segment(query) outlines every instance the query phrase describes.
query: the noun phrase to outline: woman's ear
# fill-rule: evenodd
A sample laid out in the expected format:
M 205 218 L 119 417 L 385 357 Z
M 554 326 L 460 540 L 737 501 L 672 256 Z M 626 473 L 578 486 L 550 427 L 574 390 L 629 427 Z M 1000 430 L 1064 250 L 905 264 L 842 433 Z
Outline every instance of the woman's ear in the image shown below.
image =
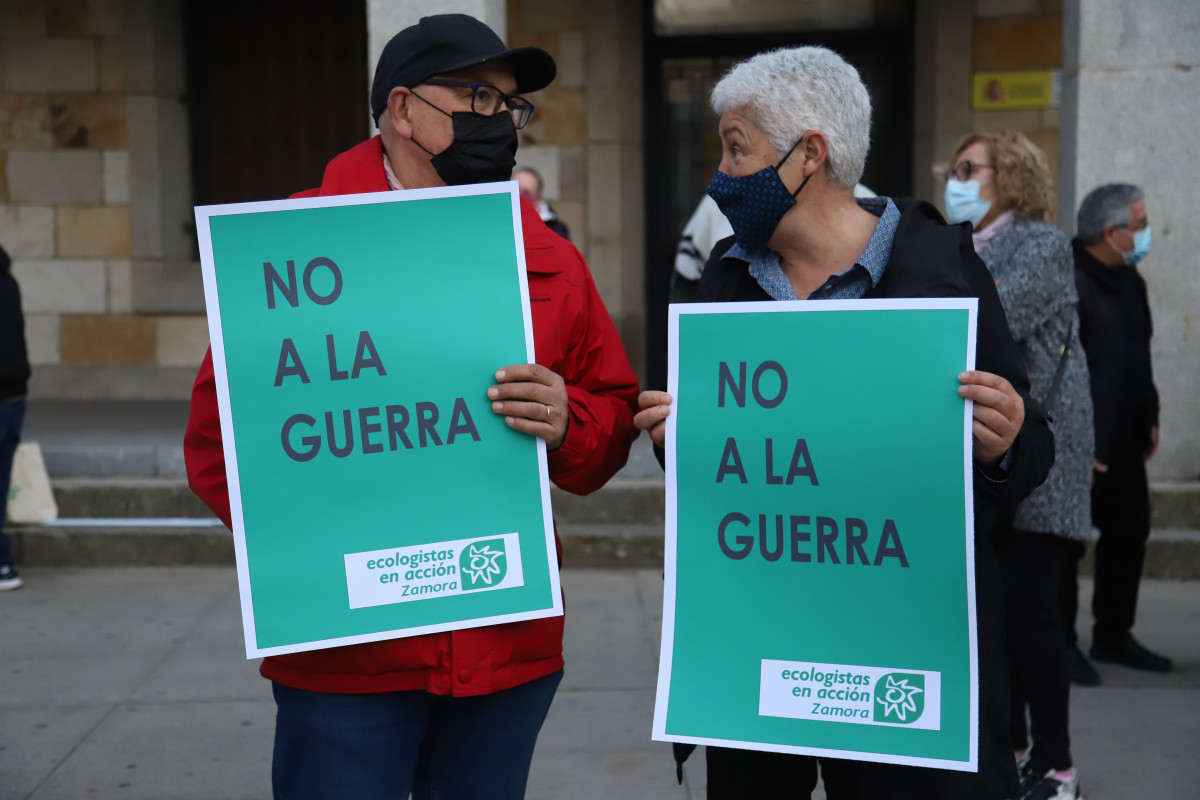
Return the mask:
M 411 93 L 406 87 L 394 87 L 389 95 L 384 115 L 385 119 L 395 133 L 405 139 L 411 139 L 412 135 L 411 108 Z
M 810 131 L 795 151 L 802 156 L 804 166 L 803 174 L 807 177 L 815 173 L 826 161 L 828 150 L 828 141 L 820 131 Z

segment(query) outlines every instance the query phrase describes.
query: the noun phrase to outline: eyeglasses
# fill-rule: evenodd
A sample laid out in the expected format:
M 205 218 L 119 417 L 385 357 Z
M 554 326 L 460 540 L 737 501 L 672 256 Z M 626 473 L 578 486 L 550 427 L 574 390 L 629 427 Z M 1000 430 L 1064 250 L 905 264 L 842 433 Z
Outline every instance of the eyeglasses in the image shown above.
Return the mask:
M 1148 227 L 1149 223 L 1148 217 L 1144 217 L 1141 222 L 1136 225 L 1131 224 L 1115 226 L 1114 227 L 1120 230 L 1127 230 L 1134 233 L 1140 232 Z
M 493 85 L 447 78 L 429 78 L 422 82 L 426 84 L 471 89 L 472 112 L 482 116 L 492 116 L 500 112 L 502 106 L 507 108 L 517 129 L 523 128 L 533 113 L 535 106 L 525 98 L 506 94 Z
M 982 169 L 994 169 L 994 165 L 974 163 L 970 161 L 963 161 L 956 165 L 950 170 L 949 175 L 959 181 L 965 181 L 970 180 L 972 174 Z

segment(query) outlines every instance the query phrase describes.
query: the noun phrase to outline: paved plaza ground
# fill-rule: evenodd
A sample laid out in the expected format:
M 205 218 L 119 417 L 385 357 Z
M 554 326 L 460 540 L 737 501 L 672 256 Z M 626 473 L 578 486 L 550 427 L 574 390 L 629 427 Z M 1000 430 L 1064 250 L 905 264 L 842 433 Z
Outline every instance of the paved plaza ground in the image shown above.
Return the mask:
M 0 597 L 0 800 L 169 800 L 267 798 L 274 710 L 268 684 L 245 659 L 234 569 L 219 567 L 61 568 L 25 569 L 26 587 Z M 660 571 L 628 569 L 567 570 L 562 574 L 567 600 L 566 676 L 539 741 L 528 792 L 530 800 L 704 798 L 702 759 L 690 761 L 683 787 L 675 783 L 669 745 L 650 741 L 660 628 L 662 585 Z M 1100 664 L 1105 685 L 1072 693 L 1074 750 L 1088 800 L 1194 800 L 1200 791 L 1200 581 L 1146 581 L 1144 585 L 1138 632 L 1147 644 L 1174 657 L 1177 671 L 1161 676 Z

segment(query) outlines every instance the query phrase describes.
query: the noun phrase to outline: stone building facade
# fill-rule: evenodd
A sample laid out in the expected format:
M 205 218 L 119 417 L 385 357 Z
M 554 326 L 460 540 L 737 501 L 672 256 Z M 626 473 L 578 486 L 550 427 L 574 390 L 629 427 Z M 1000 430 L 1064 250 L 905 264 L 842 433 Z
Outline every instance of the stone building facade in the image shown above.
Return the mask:
M 193 201 L 184 18 L 190 0 L 8 0 L 0 5 L 0 240 L 13 256 L 25 299 L 36 398 L 184 399 L 208 338 L 192 225 Z M 1072 233 L 1075 204 L 1088 189 L 1102 182 L 1127 181 L 1145 185 L 1156 244 L 1144 267 L 1156 319 L 1155 360 L 1163 404 L 1163 445 L 1151 468 L 1159 480 L 1193 481 L 1200 478 L 1200 347 L 1200 289 L 1192 262 L 1200 234 L 1181 218 L 1198 200 L 1186 175 L 1198 159 L 1197 110 L 1200 106 L 1200 6 L 1188 0 L 1153 0 L 1135 5 L 1114 0 L 898 0 L 894 3 L 844 2 L 851 12 L 886 6 L 903 10 L 912 79 L 905 134 L 912 147 L 909 184 L 895 190 L 937 200 L 942 190 L 934 168 L 970 130 L 1020 129 L 1045 149 L 1060 177 L 1060 225 Z M 648 253 L 650 233 L 664 226 L 662 210 L 648 203 L 648 160 L 664 149 L 645 112 L 653 64 L 649 59 L 656 21 L 652 0 L 365 0 L 367 64 L 371 66 L 391 34 L 429 12 L 464 11 L 485 20 L 513 45 L 535 44 L 549 50 L 560 64 L 558 81 L 532 98 L 540 111 L 521 135 L 520 161 L 543 173 L 547 198 L 566 222 L 589 264 L 634 363 L 646 375 L 654 320 L 663 313 L 660 287 L 669 267 Z M 972 104 L 972 78 L 985 72 L 1055 71 L 1057 97 L 1048 107 L 981 111 Z M 740 46 L 779 41 L 778 31 L 737 30 Z M 692 0 L 656 0 L 677 12 L 723 5 Z M 370 71 L 362 76 L 363 136 L 373 133 L 365 108 Z M 798 31 L 797 41 L 825 41 L 826 30 Z M 813 20 L 820 22 L 819 4 L 798 3 Z M 853 30 L 836 34 L 830 41 L 853 41 Z
M 153 2 L 55 2 L 51 0 L 17 0 L 0 4 L 0 165 L 0 241 L 12 255 L 27 314 L 27 335 L 36 376 L 34 397 L 77 398 L 165 398 L 185 396 L 208 339 L 197 268 L 184 227 L 190 216 L 186 112 L 178 19 Z

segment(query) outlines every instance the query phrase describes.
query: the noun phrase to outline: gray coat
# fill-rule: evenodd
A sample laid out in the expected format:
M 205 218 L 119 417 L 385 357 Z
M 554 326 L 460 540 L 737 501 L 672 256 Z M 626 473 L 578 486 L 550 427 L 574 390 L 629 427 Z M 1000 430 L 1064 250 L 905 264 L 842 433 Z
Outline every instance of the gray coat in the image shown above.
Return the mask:
M 1021 503 L 1012 524 L 1015 529 L 1053 534 L 1086 541 L 1091 533 L 1090 494 L 1094 448 L 1093 411 L 1085 353 L 1080 342 L 1073 257 L 1068 238 L 1055 226 L 1032 219 L 1013 219 L 979 253 L 995 280 L 1011 331 L 1024 358 L 1031 382 L 1031 395 L 1045 403 L 1061 358 L 1061 349 L 1070 331 L 1070 351 L 1057 395 L 1047 402 L 1056 444 L 1056 461 L 1044 484 Z

